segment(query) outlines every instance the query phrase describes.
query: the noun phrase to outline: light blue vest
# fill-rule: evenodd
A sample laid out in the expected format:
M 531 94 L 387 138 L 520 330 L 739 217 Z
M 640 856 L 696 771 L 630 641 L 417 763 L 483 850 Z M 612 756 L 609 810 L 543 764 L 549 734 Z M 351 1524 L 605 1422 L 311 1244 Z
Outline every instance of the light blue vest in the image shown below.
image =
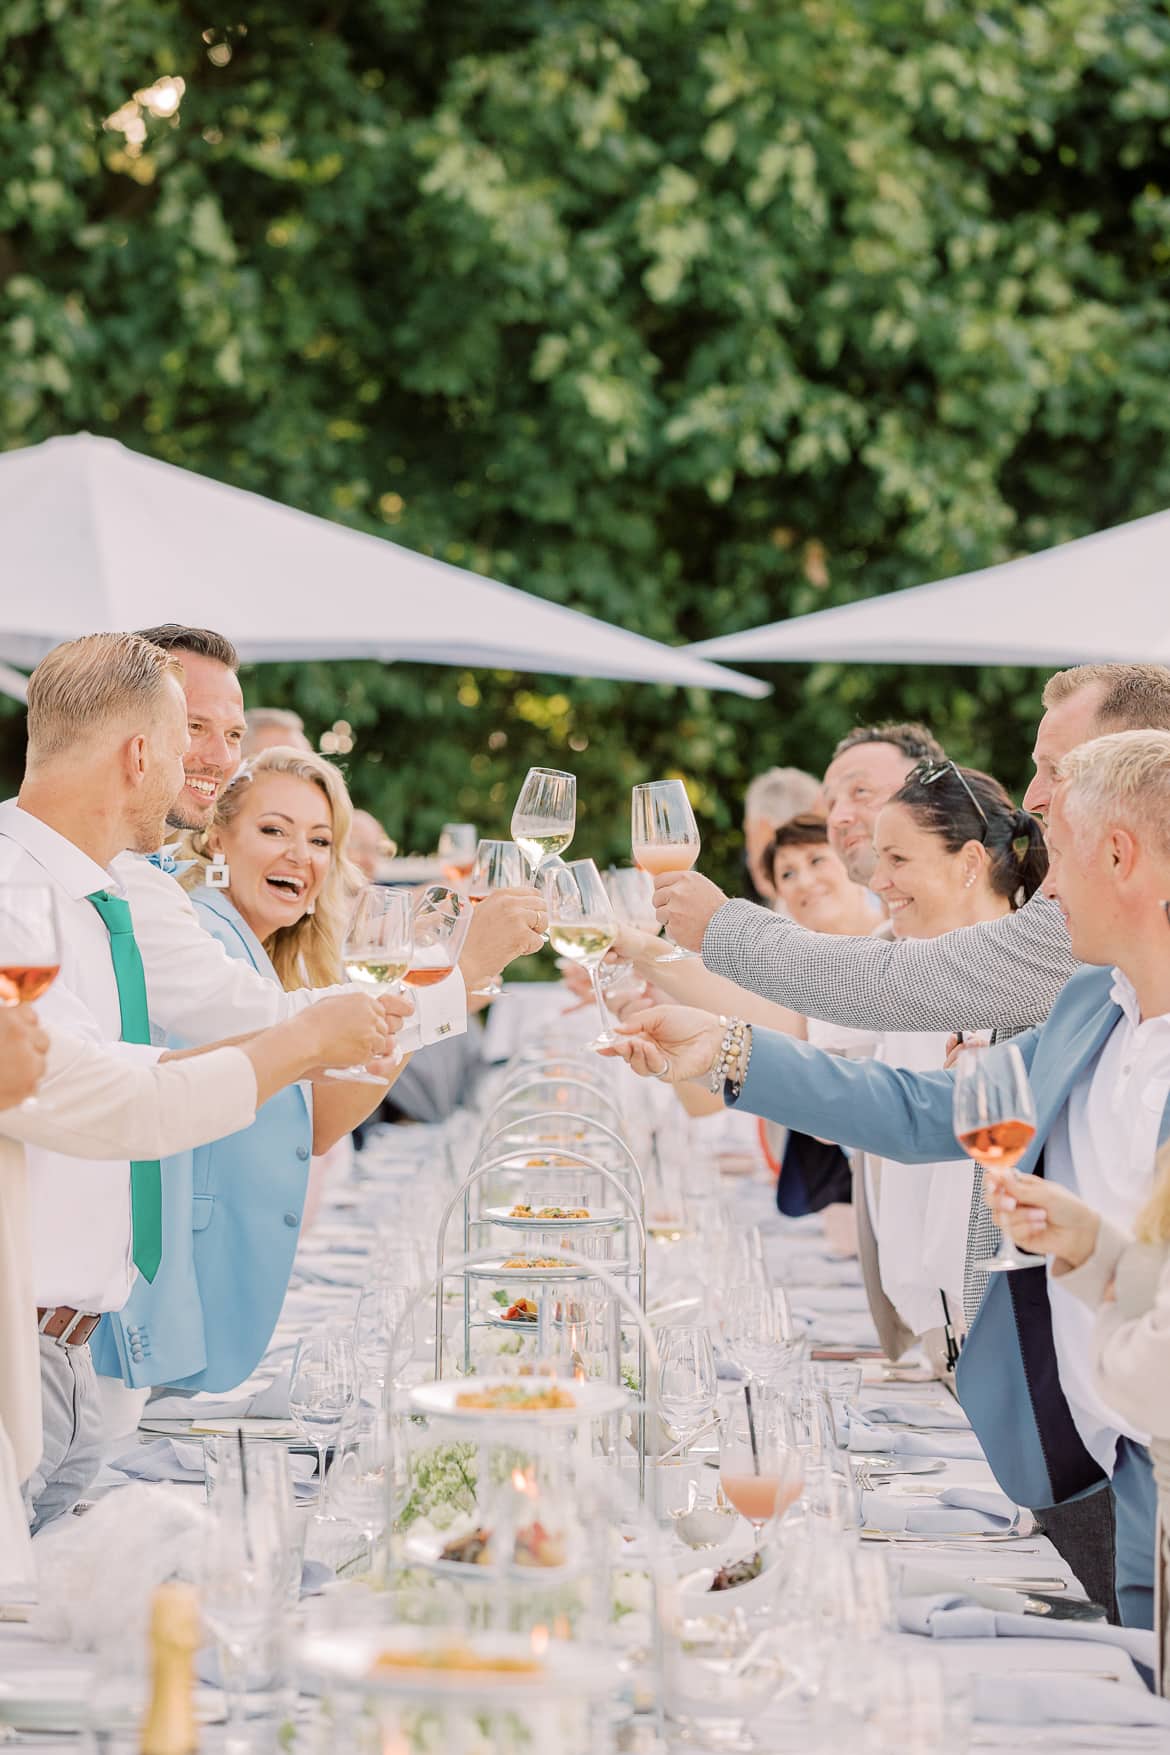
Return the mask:
M 226 1390 L 242 1382 L 254 1371 L 268 1344 L 285 1297 L 306 1198 L 312 1135 L 311 1111 L 302 1088 L 293 1085 L 263 1104 L 251 1127 L 163 1161 L 163 1259 L 153 1284 L 138 1278 L 122 1311 L 104 1317 L 91 1342 L 96 1370 L 134 1387 L 170 1385 L 192 1390 Z M 203 925 L 233 957 L 245 958 L 274 983 L 278 979 L 259 941 L 224 892 L 206 887 L 192 894 Z

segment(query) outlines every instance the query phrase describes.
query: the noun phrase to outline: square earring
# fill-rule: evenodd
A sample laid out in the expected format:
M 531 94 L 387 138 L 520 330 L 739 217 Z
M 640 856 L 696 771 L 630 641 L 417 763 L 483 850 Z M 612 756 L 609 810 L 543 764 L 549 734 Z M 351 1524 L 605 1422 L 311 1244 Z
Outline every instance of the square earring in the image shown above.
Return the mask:
M 218 853 L 213 856 L 212 863 L 205 868 L 204 883 L 206 887 L 225 889 L 230 888 L 230 870 L 224 854 Z

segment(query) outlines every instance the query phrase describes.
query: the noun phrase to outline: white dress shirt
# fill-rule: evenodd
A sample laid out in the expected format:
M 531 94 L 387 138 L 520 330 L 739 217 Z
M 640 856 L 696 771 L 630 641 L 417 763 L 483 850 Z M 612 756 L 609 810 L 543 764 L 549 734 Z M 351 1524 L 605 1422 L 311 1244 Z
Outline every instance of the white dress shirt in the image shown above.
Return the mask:
M 140 856 L 124 852 L 110 866 L 131 906 L 135 934 L 145 968 L 151 1024 L 162 1036 L 173 1034 L 198 1045 L 269 1027 L 319 998 L 349 990 L 344 986 L 286 992 L 241 958 L 233 958 L 202 926 L 192 902 L 177 880 Z M 415 1015 L 395 1037 L 401 1054 L 409 1053 L 451 1034 L 462 1034 L 467 1028 L 466 989 L 460 970 L 432 988 L 414 990 Z
M 1117 1227 L 1128 1233 L 1151 1192 L 1159 1133 L 1170 1088 L 1170 1013 L 1142 1021 L 1135 991 L 1127 976 L 1115 969 L 1112 997 L 1124 1012 L 1093 1063 L 1082 1072 L 1050 1134 L 1045 1151 L 1045 1175 L 1073 1191 Z M 1094 1312 L 1063 1289 L 1061 1277 L 1053 1277 L 1049 1263 L 1053 1336 L 1061 1383 L 1081 1440 L 1101 1467 L 1112 1473 L 1119 1434 L 1146 1444 L 1149 1436 L 1121 1419 L 1101 1398 L 1094 1381 Z
M 952 1322 L 962 1318 L 968 1223 L 976 1168 L 969 1158 L 910 1164 L 884 1159 L 876 1161 L 866 1154 L 867 1176 L 876 1170 L 878 1216 L 875 1227 L 882 1289 L 904 1323 L 918 1336 L 944 1324 L 943 1292 Z M 887 1065 L 923 1072 L 941 1071 L 945 1063 L 948 1034 L 929 1032 L 882 1032 L 873 1057 Z
M 18 1489 L 38 1463 L 42 1451 L 40 1358 L 35 1311 L 39 1296 L 28 1184 L 54 1165 L 77 1166 L 76 1181 L 56 1216 L 51 1238 L 55 1270 L 80 1280 L 104 1272 L 113 1283 L 124 1273 L 130 1235 L 128 1159 L 161 1157 L 202 1141 L 211 1109 L 231 1132 L 254 1119 L 257 1091 L 253 1064 L 239 1049 L 227 1048 L 155 1066 L 131 1063 L 117 1051 L 52 1030 L 47 1066 L 33 1105 L 0 1111 L 0 1536 L 0 1582 L 10 1583 L 27 1571 L 27 1520 Z M 63 1151 L 123 1159 L 113 1165 L 58 1156 Z M 95 1254 L 94 1233 L 110 1239 L 106 1261 Z M 58 1188 L 69 1172 L 56 1170 Z M 100 1185 L 103 1194 L 95 1202 L 92 1191 Z M 73 1303 L 71 1296 L 50 1301 Z
M 158 1060 L 161 1049 L 121 1043 L 121 1015 L 107 928 L 86 896 L 99 889 L 121 894 L 115 877 L 42 821 L 10 802 L 0 805 L 0 883 L 50 884 L 54 889 L 59 919 L 61 960 L 58 978 L 36 1004 L 43 1024 L 93 1044 L 103 1044 L 123 1063 L 149 1066 Z M 119 1308 L 127 1297 L 134 1272 L 131 1256 L 129 1160 L 97 1162 L 38 1147 L 29 1154 L 29 1215 L 32 1286 L 35 1304 L 50 1307 L 65 1303 L 90 1312 Z

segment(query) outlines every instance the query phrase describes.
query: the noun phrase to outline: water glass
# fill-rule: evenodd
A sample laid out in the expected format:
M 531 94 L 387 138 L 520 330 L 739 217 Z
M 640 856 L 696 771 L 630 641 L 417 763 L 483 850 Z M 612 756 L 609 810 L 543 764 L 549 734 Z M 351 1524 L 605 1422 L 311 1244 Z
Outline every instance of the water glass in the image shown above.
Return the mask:
M 660 1330 L 657 1337 L 659 1355 L 658 1396 L 660 1413 L 671 1428 L 684 1452 L 715 1408 L 717 1392 L 716 1370 L 710 1332 L 705 1326 L 681 1325 Z
M 393 1383 L 413 1355 L 413 1325 L 404 1321 L 416 1295 L 410 1287 L 379 1279 L 363 1288 L 358 1298 L 354 1329 L 354 1340 L 359 1372 L 359 1388 L 363 1390 L 368 1386 L 372 1389 L 371 1405 L 381 1406 L 387 1381 Z
M 356 1406 L 358 1371 L 352 1329 L 327 1328 L 319 1335 L 302 1339 L 297 1348 L 291 1373 L 289 1403 L 291 1416 L 305 1442 L 312 1443 L 318 1454 L 320 1486 L 316 1513 L 319 1522 L 327 1519 L 327 1452 L 341 1435 L 342 1427 Z

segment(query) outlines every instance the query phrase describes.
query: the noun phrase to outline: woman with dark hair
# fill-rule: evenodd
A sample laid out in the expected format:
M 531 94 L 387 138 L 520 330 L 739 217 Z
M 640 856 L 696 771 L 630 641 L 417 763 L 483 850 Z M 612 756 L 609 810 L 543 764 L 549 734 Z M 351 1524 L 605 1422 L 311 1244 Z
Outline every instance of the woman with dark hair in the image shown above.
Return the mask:
M 874 839 L 877 862 L 870 886 L 885 907 L 894 936 L 929 938 L 1005 915 L 1029 899 L 1047 874 L 1047 855 L 1039 822 L 1015 806 L 1001 785 L 985 773 L 929 759 L 920 763 L 877 816 Z M 882 1289 L 908 1328 L 919 1334 L 938 1327 L 957 1329 L 961 1318 L 968 1221 L 979 1175 L 967 1159 L 934 1166 L 908 1165 L 866 1157 L 866 1183 L 877 1239 Z M 945 1062 L 947 1036 L 920 1032 L 882 1033 L 875 1057 L 887 1064 L 918 1071 L 938 1070 Z
M 872 932 L 879 921 L 869 890 L 853 881 L 829 842 L 825 818 L 811 813 L 793 817 L 776 830 L 764 862 L 776 897 L 793 920 L 812 931 L 862 935 Z M 760 1143 L 768 1163 L 777 1177 L 777 1207 L 790 1218 L 834 1207 L 847 1207 L 852 1201 L 852 1170 L 849 1159 L 839 1146 L 760 1119 L 758 1123 Z M 875 1035 L 811 1019 L 804 1020 L 803 1034 L 814 1046 L 852 1058 L 868 1058 L 875 1052 Z M 852 1243 L 851 1220 L 843 1213 L 825 1217 L 832 1224 L 834 1241 Z

